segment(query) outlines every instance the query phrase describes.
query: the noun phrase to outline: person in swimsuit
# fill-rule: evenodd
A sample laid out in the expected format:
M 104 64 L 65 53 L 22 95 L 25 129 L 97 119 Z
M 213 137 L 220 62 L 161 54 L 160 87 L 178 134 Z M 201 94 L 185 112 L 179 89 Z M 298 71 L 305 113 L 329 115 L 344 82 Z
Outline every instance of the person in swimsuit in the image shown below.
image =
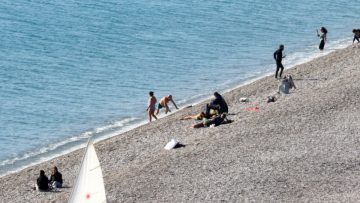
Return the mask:
M 321 27 L 320 30 L 320 34 L 317 29 L 317 35 L 320 39 L 320 41 L 319 48 L 321 52 L 324 49 L 325 43 L 327 39 L 326 36 L 328 31 L 327 30 L 325 27 Z
M 157 100 L 155 96 L 154 97 L 154 92 L 150 91 L 149 94 L 150 98 L 149 96 L 147 111 L 148 111 L 149 121 L 150 122 L 152 121 L 152 117 L 154 117 L 156 120 L 157 118 L 154 113 L 156 112 L 155 111 L 156 107 L 155 107 Z
M 42 170 L 40 170 L 40 175 L 37 179 L 36 185 L 35 186 L 36 190 L 41 191 L 48 191 L 49 189 L 49 180 L 47 176 L 46 176 L 44 171 Z
M 284 49 L 284 45 L 281 44 L 279 47 L 279 49 L 275 51 L 273 55 L 276 62 L 276 70 L 275 77 L 277 80 L 278 76 L 278 72 L 280 69 L 280 76 L 279 74 L 280 78 L 281 78 L 284 68 L 284 66 L 282 64 L 282 59 L 286 57 L 284 54 L 284 57 L 282 52 Z
M 165 107 L 165 114 L 167 114 L 168 112 L 172 112 L 171 111 L 168 106 L 168 103 L 171 101 L 175 107 L 177 109 L 178 109 L 177 105 L 175 103 L 172 98 L 172 95 L 168 95 L 168 96 L 163 97 L 160 101 L 158 105 L 158 109 L 157 110 L 156 115 L 158 115 L 161 108 Z
M 180 119 L 181 120 L 188 120 L 192 119 L 199 120 L 203 120 L 204 116 L 205 118 L 205 113 L 203 112 L 200 113 L 192 116 L 186 116 Z
M 360 29 L 353 29 L 352 31 L 354 35 L 353 42 L 353 47 L 356 47 L 355 42 L 356 39 L 357 43 L 358 45 L 360 42 L 359 37 L 360 39 Z

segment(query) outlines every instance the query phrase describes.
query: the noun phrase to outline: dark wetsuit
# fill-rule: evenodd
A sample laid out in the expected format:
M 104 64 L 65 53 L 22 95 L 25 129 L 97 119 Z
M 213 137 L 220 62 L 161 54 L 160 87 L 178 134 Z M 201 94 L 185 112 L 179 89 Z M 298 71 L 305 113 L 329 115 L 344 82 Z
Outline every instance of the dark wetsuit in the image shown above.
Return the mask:
M 278 74 L 279 69 L 280 71 L 280 76 L 279 74 L 280 78 L 281 78 L 284 67 L 282 64 L 282 60 L 283 56 L 282 51 L 283 50 L 279 49 L 275 51 L 274 54 L 274 60 L 275 58 L 277 68 L 276 69 L 275 78 L 277 78 Z
M 354 43 L 356 39 L 358 43 L 360 42 L 359 37 L 360 36 L 354 35 L 353 42 Z

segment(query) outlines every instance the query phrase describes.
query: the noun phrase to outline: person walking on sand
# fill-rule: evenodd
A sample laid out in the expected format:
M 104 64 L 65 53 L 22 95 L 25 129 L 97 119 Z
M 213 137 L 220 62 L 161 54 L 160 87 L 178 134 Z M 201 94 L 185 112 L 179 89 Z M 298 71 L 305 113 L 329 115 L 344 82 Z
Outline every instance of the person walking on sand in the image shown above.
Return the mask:
M 320 34 L 318 30 L 315 31 L 317 31 L 317 35 L 320 39 L 319 50 L 322 51 L 324 49 L 325 43 L 327 39 L 326 35 L 327 35 L 328 32 L 326 28 L 325 27 L 321 27 L 320 30 Z
M 276 50 L 273 55 L 276 62 L 276 70 L 275 77 L 277 80 L 278 76 L 278 72 L 280 69 L 280 73 L 279 78 L 281 78 L 283 72 L 284 66 L 282 64 L 282 59 L 286 57 L 287 56 L 283 55 L 284 45 L 281 44 L 279 47 L 280 48 Z
M 152 117 L 154 117 L 156 120 L 157 118 L 154 113 L 155 113 L 156 105 L 157 100 L 155 96 L 154 97 L 154 92 L 150 91 L 149 94 L 150 98 L 149 96 L 147 111 L 148 111 L 149 121 L 150 122 L 152 121 Z
M 163 97 L 160 101 L 158 105 L 158 107 L 156 115 L 158 115 L 161 108 L 165 107 L 165 114 L 167 114 L 168 112 L 172 112 L 171 111 L 168 106 L 168 103 L 171 101 L 175 107 L 177 109 L 178 109 L 177 105 L 175 103 L 172 98 L 172 95 L 168 95 L 168 96 Z
M 352 31 L 354 35 L 353 40 L 353 47 L 355 48 L 360 42 L 359 37 L 360 39 L 360 29 L 353 29 Z M 355 39 L 357 42 L 355 46 Z

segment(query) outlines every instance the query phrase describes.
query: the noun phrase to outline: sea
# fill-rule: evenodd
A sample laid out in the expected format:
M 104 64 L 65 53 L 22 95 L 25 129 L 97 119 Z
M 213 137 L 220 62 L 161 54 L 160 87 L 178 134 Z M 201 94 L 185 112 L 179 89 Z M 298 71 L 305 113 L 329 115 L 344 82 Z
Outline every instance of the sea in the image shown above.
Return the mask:
M 285 45 L 284 67 L 288 68 L 345 47 L 352 45 L 352 28 L 360 28 L 360 1 L 336 0 L 304 0 L 300 1 L 254 0 L 165 0 L 100 0 L 96 1 L 78 0 L 2 0 L 0 6 L 0 176 L 5 175 L 83 147 L 90 136 L 99 141 L 114 136 L 148 122 L 146 111 L 149 90 L 154 92 L 158 100 L 165 95 L 172 94 L 175 102 L 181 107 L 197 103 L 211 96 L 214 91 L 224 92 L 275 72 L 273 53 L 281 43 Z M 328 30 L 328 40 L 322 53 L 318 49 L 319 40 L 315 31 L 324 25 Z

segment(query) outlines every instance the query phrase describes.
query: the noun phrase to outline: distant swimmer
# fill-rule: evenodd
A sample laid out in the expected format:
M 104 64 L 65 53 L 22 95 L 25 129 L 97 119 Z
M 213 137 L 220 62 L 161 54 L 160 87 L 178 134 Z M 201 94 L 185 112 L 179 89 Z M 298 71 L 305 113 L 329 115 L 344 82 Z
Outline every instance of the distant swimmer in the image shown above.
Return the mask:
M 149 122 L 153 121 L 152 120 L 152 118 L 153 116 L 156 120 L 157 118 L 154 113 L 155 113 L 157 99 L 156 98 L 154 95 L 154 92 L 150 91 L 149 94 L 148 106 L 147 109 L 149 118 Z
M 317 31 L 317 35 L 320 39 L 319 49 L 322 51 L 324 49 L 325 43 L 327 39 L 326 35 L 327 35 L 328 32 L 326 28 L 325 27 L 321 27 L 320 30 L 320 34 L 318 30 L 315 31 Z
M 177 109 L 178 109 L 177 105 L 175 103 L 172 98 L 172 95 L 168 95 L 168 96 L 163 97 L 160 101 L 158 105 L 158 109 L 157 110 L 156 115 L 158 115 L 161 108 L 165 107 L 165 114 L 167 114 L 168 112 L 172 112 L 171 111 L 168 106 L 168 103 L 171 101 L 175 107 Z
M 354 35 L 353 40 L 353 47 L 357 47 L 355 45 L 355 39 L 357 42 L 357 46 L 359 44 L 360 40 L 359 41 L 360 35 L 360 29 L 353 29 L 352 31 Z
M 279 47 L 279 49 L 275 51 L 273 55 L 276 62 L 276 67 L 277 65 L 276 70 L 275 77 L 277 80 L 278 76 L 278 72 L 280 69 L 280 73 L 279 78 L 281 78 L 283 72 L 284 66 L 282 64 L 282 59 L 285 58 L 285 55 L 283 55 L 284 45 L 281 44 Z

